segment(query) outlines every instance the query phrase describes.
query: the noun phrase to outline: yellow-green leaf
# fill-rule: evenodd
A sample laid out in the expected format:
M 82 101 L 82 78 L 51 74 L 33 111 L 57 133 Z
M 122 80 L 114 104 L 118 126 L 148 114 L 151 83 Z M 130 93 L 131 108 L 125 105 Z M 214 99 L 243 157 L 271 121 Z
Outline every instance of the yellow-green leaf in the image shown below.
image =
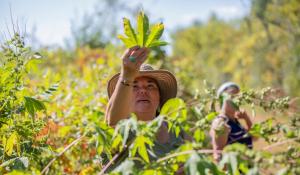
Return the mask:
M 159 40 L 160 36 L 161 37 L 164 30 L 164 26 L 163 23 L 157 23 L 159 24 L 155 24 L 151 29 L 151 31 L 147 39 L 147 41 L 145 45 L 147 47 L 151 45 L 154 41 Z
M 205 116 L 205 119 L 210 122 L 211 121 L 219 114 L 216 112 L 212 112 L 208 114 Z
M 194 136 L 194 139 L 198 142 L 203 142 L 205 139 L 205 135 L 204 131 L 198 128 L 194 133 L 193 138 Z
M 3 136 L 2 139 L 2 144 L 5 150 L 6 150 L 6 146 L 7 140 L 5 136 Z
M 59 137 L 63 138 L 64 137 L 70 132 L 71 128 L 71 126 L 64 126 L 60 128 L 58 132 Z
M 168 42 L 162 41 L 160 41 L 158 40 L 153 42 L 147 46 L 149 48 L 163 46 L 168 45 Z
M 143 159 L 148 163 L 150 162 L 149 159 L 149 158 L 146 147 L 144 143 L 142 143 L 139 148 L 138 151 L 138 152 Z
M 17 152 L 18 156 L 21 156 L 21 149 L 19 141 L 17 139 L 17 146 L 16 144 L 17 148 Z
M 13 147 L 15 144 L 17 140 L 17 134 L 14 132 L 7 140 L 5 147 L 5 153 L 9 156 L 11 156 L 13 151 Z
M 141 157 L 148 163 L 150 162 L 149 159 L 149 157 L 147 151 L 146 144 L 151 148 L 153 146 L 153 142 L 148 138 L 143 136 L 144 135 L 141 135 L 137 137 L 135 141 L 132 149 L 131 150 L 131 156 L 135 156 L 136 152 L 138 152 Z
M 129 20 L 130 19 L 124 18 L 123 17 L 124 32 L 125 34 L 131 42 L 133 44 L 138 45 L 136 35 L 133 29 Z
M 163 115 L 168 117 L 175 118 L 179 117 L 183 119 L 186 119 L 186 115 L 187 111 L 186 110 L 186 106 L 183 100 L 179 98 L 171 98 L 173 99 L 169 99 L 163 106 L 161 110 L 160 115 Z
M 137 34 L 138 42 L 139 46 L 145 46 L 147 40 L 149 27 L 149 22 L 148 18 L 144 13 L 142 10 L 140 13 L 139 11 L 139 14 L 137 18 L 137 28 L 138 36 Z
M 118 35 L 118 38 L 122 40 L 120 41 L 124 41 L 123 42 L 127 48 L 130 48 L 136 45 L 136 43 L 133 43 L 130 39 L 125 37 L 122 35 Z
M 175 133 L 176 137 L 178 137 L 181 130 L 182 129 L 178 126 L 176 126 L 175 129 Z
M 25 108 L 31 116 L 34 116 L 36 112 L 42 110 L 46 110 L 46 108 L 42 101 L 40 101 L 34 98 L 25 96 L 24 98 L 25 102 Z
M 121 143 L 122 142 L 122 138 L 120 134 L 119 134 L 113 139 L 112 144 L 112 149 L 116 149 Z

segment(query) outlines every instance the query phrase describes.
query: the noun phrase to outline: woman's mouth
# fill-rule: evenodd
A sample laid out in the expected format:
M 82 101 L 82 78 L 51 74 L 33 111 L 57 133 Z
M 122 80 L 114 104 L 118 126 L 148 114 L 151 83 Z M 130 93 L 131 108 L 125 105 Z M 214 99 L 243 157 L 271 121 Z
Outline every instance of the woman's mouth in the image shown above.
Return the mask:
M 139 103 L 150 103 L 150 100 L 146 99 L 141 99 L 136 101 Z

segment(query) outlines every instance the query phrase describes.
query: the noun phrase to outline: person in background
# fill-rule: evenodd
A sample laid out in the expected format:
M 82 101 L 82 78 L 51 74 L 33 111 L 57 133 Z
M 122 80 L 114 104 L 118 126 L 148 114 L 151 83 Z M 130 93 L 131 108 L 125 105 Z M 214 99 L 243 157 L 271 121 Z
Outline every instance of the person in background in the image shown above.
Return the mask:
M 232 82 L 228 82 L 221 85 L 217 92 L 218 97 L 222 100 L 220 101 L 221 107 L 219 115 L 214 119 L 211 126 L 210 135 L 212 139 L 212 144 L 214 152 L 213 156 L 216 161 L 220 161 L 222 153 L 220 153 L 226 145 L 230 144 L 237 143 L 245 144 L 248 148 L 253 149 L 252 138 L 248 133 L 249 130 L 252 126 L 252 122 L 245 110 L 240 110 L 234 103 L 233 99 L 240 91 L 240 87 L 236 84 Z M 241 119 L 245 121 L 246 127 L 242 126 L 239 121 Z

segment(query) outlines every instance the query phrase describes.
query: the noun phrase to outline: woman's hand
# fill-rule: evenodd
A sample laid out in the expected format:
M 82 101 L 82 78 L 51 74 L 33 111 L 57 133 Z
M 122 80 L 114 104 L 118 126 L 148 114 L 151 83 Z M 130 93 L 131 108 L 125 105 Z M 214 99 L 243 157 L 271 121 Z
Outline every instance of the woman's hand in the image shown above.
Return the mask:
M 123 65 L 122 63 L 121 77 L 127 79 L 125 80 L 133 81 L 136 77 L 138 74 L 141 64 L 143 64 L 147 57 L 149 53 L 149 49 L 144 47 L 142 48 L 141 48 L 138 46 L 134 46 L 134 47 L 127 49 L 122 57 Z
M 249 117 L 245 110 L 241 110 L 237 112 L 236 113 L 236 118 L 238 119 L 242 119 L 246 120 L 250 118 Z
M 237 112 L 235 116 L 236 116 L 237 119 L 241 119 L 245 120 L 247 127 L 245 128 L 248 132 L 250 130 L 252 126 L 252 122 L 250 118 L 246 112 L 245 110 L 240 110 L 242 111 Z

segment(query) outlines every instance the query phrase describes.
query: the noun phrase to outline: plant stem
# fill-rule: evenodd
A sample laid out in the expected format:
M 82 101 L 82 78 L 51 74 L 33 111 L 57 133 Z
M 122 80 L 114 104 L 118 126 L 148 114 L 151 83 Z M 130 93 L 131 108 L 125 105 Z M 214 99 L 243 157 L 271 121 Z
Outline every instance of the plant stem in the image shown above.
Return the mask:
M 179 156 L 187 154 L 190 154 L 195 152 L 200 153 L 207 154 L 211 154 L 215 152 L 222 153 L 222 150 L 215 150 L 208 149 L 204 150 L 190 150 L 177 153 L 172 154 L 164 157 L 157 160 L 157 163 L 159 163 L 168 159 Z
M 295 141 L 295 140 L 299 138 L 294 138 L 292 139 L 285 140 L 281 142 L 280 142 L 267 146 L 263 148 L 264 152 L 266 150 L 268 150 L 272 148 L 286 143 Z
M 42 171 L 41 174 L 44 174 L 46 172 L 56 159 L 62 155 L 73 146 L 79 142 L 80 140 L 86 136 L 86 134 L 85 134 L 81 136 L 72 142 L 72 143 L 65 147 L 63 151 L 62 151 L 52 159 Z

